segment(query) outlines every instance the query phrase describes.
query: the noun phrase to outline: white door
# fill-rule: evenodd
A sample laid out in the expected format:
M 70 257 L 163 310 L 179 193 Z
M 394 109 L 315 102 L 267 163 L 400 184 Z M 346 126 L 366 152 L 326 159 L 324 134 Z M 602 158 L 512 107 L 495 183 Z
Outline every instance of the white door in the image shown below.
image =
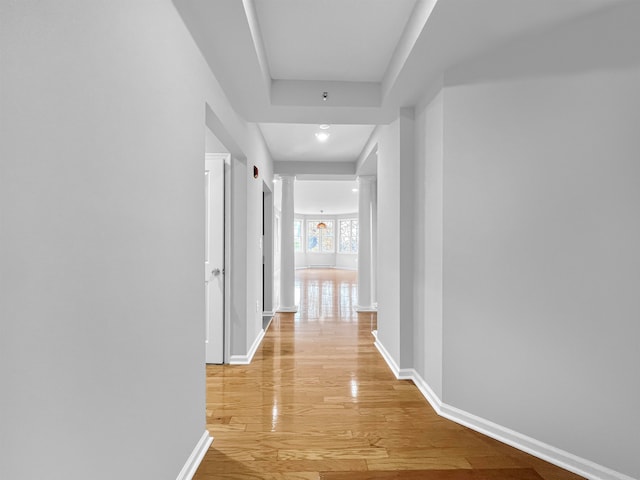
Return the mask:
M 224 155 L 206 154 L 205 161 L 205 242 L 205 281 L 206 363 L 222 364 L 224 359 L 224 238 Z

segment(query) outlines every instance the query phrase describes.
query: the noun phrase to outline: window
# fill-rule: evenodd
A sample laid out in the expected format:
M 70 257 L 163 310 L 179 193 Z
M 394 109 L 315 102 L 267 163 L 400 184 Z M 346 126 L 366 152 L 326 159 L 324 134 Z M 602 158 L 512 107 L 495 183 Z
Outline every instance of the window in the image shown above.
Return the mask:
M 317 225 L 320 221 L 320 220 L 307 220 L 307 252 L 322 253 L 331 253 L 335 252 L 334 235 L 334 220 L 322 220 L 326 224 L 326 228 L 318 230 Z
M 358 219 L 346 219 L 339 221 L 339 253 L 358 253 Z
M 303 221 L 295 219 L 294 222 L 294 252 L 303 252 Z

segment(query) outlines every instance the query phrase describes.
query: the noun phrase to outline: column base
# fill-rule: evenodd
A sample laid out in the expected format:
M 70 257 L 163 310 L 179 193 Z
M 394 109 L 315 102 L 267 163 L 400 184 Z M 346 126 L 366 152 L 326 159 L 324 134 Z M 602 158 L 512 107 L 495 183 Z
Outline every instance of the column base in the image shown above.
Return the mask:
M 377 312 L 377 307 L 372 305 L 373 306 L 362 306 L 358 305 L 357 307 L 356 305 L 356 312 L 364 312 L 362 313 L 371 312 Z
M 277 309 L 277 312 L 282 313 L 294 313 L 298 311 L 298 306 L 294 306 L 296 305 L 289 307 L 282 307 L 282 306 Z

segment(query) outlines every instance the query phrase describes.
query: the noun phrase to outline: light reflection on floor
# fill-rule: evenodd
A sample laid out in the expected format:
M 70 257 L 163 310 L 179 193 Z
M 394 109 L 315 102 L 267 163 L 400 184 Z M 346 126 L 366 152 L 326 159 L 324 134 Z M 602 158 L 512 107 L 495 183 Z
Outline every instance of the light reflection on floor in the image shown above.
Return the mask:
M 477 480 L 481 479 L 578 480 L 577 476 L 565 472 L 447 420 L 431 409 L 418 389 L 409 382 L 397 380 L 375 346 L 371 332 L 377 327 L 376 312 L 356 313 L 356 272 L 326 269 L 297 271 L 298 313 L 277 313 L 249 365 L 207 365 L 207 429 L 216 439 L 207 452 L 193 480 L 286 480 L 444 479 Z
M 319 321 L 329 317 L 337 317 L 344 321 L 357 321 L 357 314 L 355 310 L 357 303 L 357 272 L 353 271 L 330 269 L 305 269 L 296 271 L 295 288 L 295 297 L 298 310 L 295 316 L 296 323 L 302 321 L 308 322 Z

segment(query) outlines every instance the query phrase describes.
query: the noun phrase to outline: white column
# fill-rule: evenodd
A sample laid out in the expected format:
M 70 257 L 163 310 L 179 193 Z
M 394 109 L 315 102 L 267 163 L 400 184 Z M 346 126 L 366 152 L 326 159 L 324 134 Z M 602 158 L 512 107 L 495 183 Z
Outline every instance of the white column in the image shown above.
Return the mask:
M 278 310 L 280 312 L 297 312 L 297 307 L 295 304 L 295 262 L 294 239 L 294 185 L 295 177 L 292 175 L 281 175 L 282 192 L 280 232 L 281 244 L 280 294 L 280 304 Z
M 366 312 L 375 311 L 372 300 L 372 221 L 371 223 L 372 211 L 371 205 L 372 199 L 372 185 L 375 179 L 373 176 L 362 176 L 358 178 L 359 184 L 359 236 L 358 259 L 358 301 L 357 312 Z

